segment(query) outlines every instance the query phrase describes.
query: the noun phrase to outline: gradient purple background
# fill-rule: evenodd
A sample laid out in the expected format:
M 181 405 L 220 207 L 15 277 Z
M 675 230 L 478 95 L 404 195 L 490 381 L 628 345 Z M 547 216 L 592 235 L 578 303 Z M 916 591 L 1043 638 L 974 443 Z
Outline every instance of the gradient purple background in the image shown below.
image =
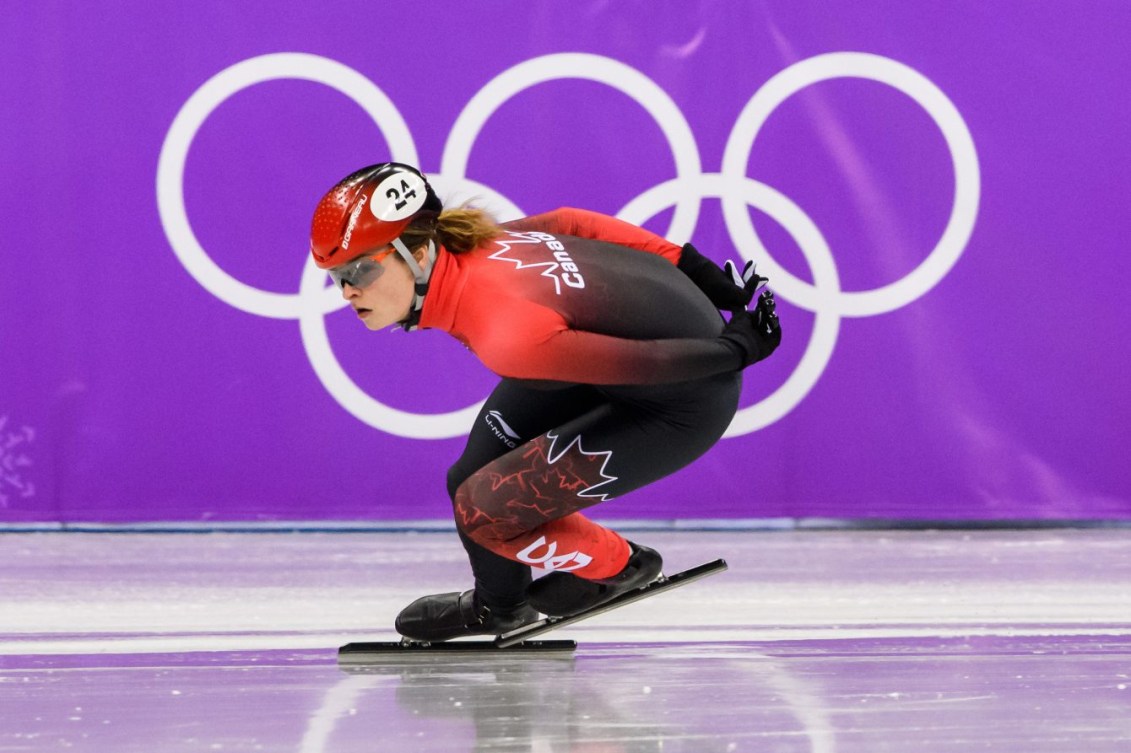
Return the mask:
M 602 518 L 755 518 L 800 517 L 946 519 L 1128 518 L 1131 512 L 1127 259 L 1131 149 L 1127 143 L 1130 6 L 1122 2 L 860 2 L 300 3 L 18 3 L 0 30 L 0 208 L 6 224 L 0 279 L 0 521 L 413 520 L 449 516 L 443 476 L 463 440 L 410 440 L 369 428 L 338 405 L 318 380 L 303 350 L 296 321 L 263 318 L 232 308 L 201 287 L 175 257 L 156 210 L 156 162 L 170 125 L 189 96 L 219 71 L 253 56 L 307 51 L 360 71 L 388 95 L 409 124 L 424 171 L 437 171 L 447 134 L 467 102 L 491 79 L 523 61 L 557 52 L 589 52 L 622 61 L 651 79 L 674 99 L 693 129 L 705 172 L 716 172 L 738 113 L 764 82 L 796 61 L 837 50 L 881 54 L 916 69 L 946 93 L 964 118 L 977 148 L 982 178 L 978 221 L 963 256 L 935 289 L 901 309 L 872 317 L 844 319 L 831 360 L 810 394 L 784 418 L 759 432 L 726 440 L 684 473 L 598 509 Z M 783 192 L 813 218 L 831 246 L 844 290 L 868 290 L 894 281 L 918 266 L 938 239 L 951 208 L 954 170 L 937 126 L 913 100 L 877 82 L 841 78 L 813 86 L 779 106 L 756 141 L 747 174 Z M 185 169 L 185 196 L 192 227 L 212 258 L 231 276 L 267 291 L 297 293 L 312 207 L 323 191 L 355 167 L 390 158 L 389 147 L 368 116 L 344 95 L 318 84 L 293 80 L 256 84 L 222 103 L 196 134 Z M 651 116 L 625 95 L 593 82 L 566 79 L 529 88 L 498 109 L 475 142 L 467 174 L 532 213 L 569 203 L 615 214 L 639 193 L 675 175 L 670 149 Z M 334 351 L 357 385 L 392 407 L 430 413 L 461 408 L 485 396 L 495 378 L 442 333 L 372 334 L 340 311 L 327 319 Z M 765 397 L 791 374 L 808 342 L 814 315 L 785 302 L 781 306 L 787 337 L 775 358 L 749 372 L 744 406 Z M 717 200 L 705 200 L 693 240 L 719 261 L 735 255 Z M 808 280 L 808 265 L 788 234 L 759 211 L 751 212 L 760 234 L 789 271 Z M 670 212 L 648 224 L 662 233 Z

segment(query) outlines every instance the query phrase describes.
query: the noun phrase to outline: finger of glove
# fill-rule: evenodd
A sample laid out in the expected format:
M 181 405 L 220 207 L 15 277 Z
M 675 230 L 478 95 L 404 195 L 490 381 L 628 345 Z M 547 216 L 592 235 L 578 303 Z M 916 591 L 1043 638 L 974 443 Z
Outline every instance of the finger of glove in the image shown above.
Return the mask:
M 768 338 L 772 344 L 772 345 L 775 350 L 780 343 L 782 338 L 782 329 L 776 316 L 773 320 L 771 328 L 768 334 Z
M 776 314 L 770 314 L 767 319 L 767 333 L 775 348 L 780 343 L 782 335 L 782 329 L 780 321 Z
M 747 279 L 744 286 L 744 293 L 750 296 L 751 301 L 758 296 L 760 292 L 764 289 L 770 278 L 756 274 L 755 269 L 755 265 L 751 264 L 750 275 Z
M 740 274 L 737 267 L 733 261 L 727 260 L 724 266 L 736 286 L 744 288 L 756 275 L 756 263 L 752 261 L 746 261 Z
M 748 260 L 744 265 L 742 275 L 742 279 L 744 284 L 750 281 L 751 278 L 755 275 L 756 267 L 755 262 Z
M 743 292 L 751 298 L 758 298 L 755 308 L 760 308 L 760 306 L 767 305 L 763 302 L 768 294 L 771 302 L 775 295 L 766 290 L 766 285 L 770 280 L 765 277 L 756 277 L 747 284 Z
M 757 315 L 757 322 L 762 331 L 769 332 L 780 326 L 776 312 L 776 301 L 772 291 L 767 290 L 760 294 L 755 311 Z
M 777 317 L 771 312 L 769 312 L 759 307 L 753 311 L 756 330 L 762 334 L 769 334 L 773 329 L 777 321 Z
M 738 287 L 742 288 L 745 284 L 742 274 L 738 272 L 737 268 L 733 261 L 727 260 L 724 265 L 725 271 L 733 283 Z
M 764 358 L 774 352 L 781 343 L 782 335 L 782 328 L 776 318 L 770 322 L 759 327 L 756 332 Z
M 755 277 L 748 280 L 746 276 L 754 269 L 754 262 L 747 262 L 741 274 L 733 261 L 727 260 L 724 265 L 724 270 L 736 287 L 735 294 L 737 305 L 729 307 L 732 311 L 748 308 L 755 295 L 759 278 Z
M 766 278 L 759 277 L 756 272 L 756 262 L 748 260 L 744 265 L 740 276 L 736 267 L 731 261 L 731 273 L 736 285 L 740 287 L 747 288 L 752 280 L 759 279 L 766 280 Z

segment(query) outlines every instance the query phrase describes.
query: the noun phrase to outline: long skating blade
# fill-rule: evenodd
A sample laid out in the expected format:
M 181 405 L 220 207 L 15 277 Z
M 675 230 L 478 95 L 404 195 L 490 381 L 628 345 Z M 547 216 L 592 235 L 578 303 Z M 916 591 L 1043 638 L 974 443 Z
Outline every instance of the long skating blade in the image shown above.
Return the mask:
M 338 650 L 338 665 L 362 665 L 409 660 L 426 656 L 437 657 L 496 656 L 522 654 L 569 654 L 576 650 L 577 644 L 572 640 L 524 641 L 502 648 L 494 641 L 459 641 L 427 643 L 404 640 L 400 642 L 363 642 L 346 644 Z
M 660 579 L 640 588 L 627 592 L 604 603 L 567 617 L 548 617 L 500 635 L 493 643 L 501 649 L 512 647 L 530 638 L 564 626 L 572 624 L 689 583 L 727 569 L 727 563 L 721 558 Z

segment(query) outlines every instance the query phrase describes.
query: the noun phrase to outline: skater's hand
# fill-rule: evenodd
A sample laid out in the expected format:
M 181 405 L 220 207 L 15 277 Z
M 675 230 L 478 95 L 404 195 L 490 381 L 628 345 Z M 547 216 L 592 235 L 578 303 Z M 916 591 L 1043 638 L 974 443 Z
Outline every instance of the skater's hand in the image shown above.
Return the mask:
M 740 359 L 740 368 L 745 368 L 768 357 L 776 350 L 781 340 L 781 326 L 775 310 L 776 306 L 772 291 L 766 290 L 759 295 L 757 306 L 752 311 L 742 310 L 735 312 L 720 337 L 734 350 Z
M 760 286 L 764 285 L 768 278 L 756 276 L 753 262 L 747 262 L 740 274 L 733 262 L 727 261 L 724 269 L 699 253 L 692 244 L 687 243 L 683 247 L 678 266 L 708 298 L 717 309 L 728 311 L 744 310 L 754 298 Z
M 742 309 L 746 309 L 754 298 L 768 282 L 768 278 L 756 274 L 756 263 L 748 260 L 744 265 L 741 274 L 732 260 L 727 260 L 724 265 L 726 273 L 730 276 L 734 286 L 741 289 L 742 302 Z M 738 309 L 731 308 L 727 310 L 734 311 Z

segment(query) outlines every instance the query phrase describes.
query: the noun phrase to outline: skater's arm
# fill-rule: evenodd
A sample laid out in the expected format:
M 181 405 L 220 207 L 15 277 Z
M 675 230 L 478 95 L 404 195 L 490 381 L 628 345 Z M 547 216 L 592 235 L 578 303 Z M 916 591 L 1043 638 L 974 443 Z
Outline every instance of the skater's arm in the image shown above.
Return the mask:
M 572 328 L 557 311 L 522 300 L 501 301 L 495 298 L 464 302 L 470 314 L 474 305 L 491 305 L 491 316 L 466 316 L 467 327 L 460 337 L 489 369 L 501 376 L 518 379 L 611 385 L 678 383 L 739 370 L 769 356 L 780 342 L 781 331 L 770 292 L 765 292 L 754 310 L 735 312 L 718 336 L 650 339 L 632 339 Z
M 514 378 L 596 384 L 654 384 L 685 381 L 740 369 L 740 359 L 737 351 L 720 338 L 708 339 L 630 340 L 600 334 L 570 330 L 564 330 L 532 347 L 492 349 L 478 354 L 486 366 L 500 375 Z
M 516 338 L 512 332 L 505 338 L 480 337 L 474 350 L 486 366 L 499 375 L 518 379 L 539 380 L 608 385 L 655 384 L 687 381 L 741 369 L 770 355 L 778 343 L 756 328 L 753 321 L 755 312 L 741 312 L 724 330 L 719 337 L 636 340 L 571 329 L 564 326 L 553 327 L 527 337 Z M 780 327 L 775 338 L 780 341 Z
M 616 218 L 592 211 L 566 207 L 503 224 L 504 229 L 521 232 L 538 231 L 554 234 L 567 235 L 615 244 L 658 255 L 677 265 L 681 254 L 681 247 L 647 230 Z

